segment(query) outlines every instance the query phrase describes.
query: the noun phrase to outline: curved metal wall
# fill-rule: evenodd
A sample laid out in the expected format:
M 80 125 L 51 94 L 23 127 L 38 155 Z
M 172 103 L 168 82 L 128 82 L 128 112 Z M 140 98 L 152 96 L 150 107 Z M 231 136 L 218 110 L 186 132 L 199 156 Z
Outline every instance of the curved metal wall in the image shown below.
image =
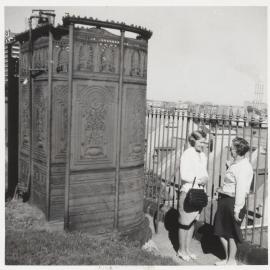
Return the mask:
M 143 226 L 145 219 L 143 211 L 144 177 L 143 173 L 146 95 L 147 61 L 147 38 L 126 38 L 124 30 L 120 30 L 120 36 L 98 27 L 90 28 L 75 28 L 71 23 L 68 27 L 36 29 L 28 35 L 35 37 L 29 47 L 27 32 L 22 33 L 20 62 L 19 157 L 19 189 L 24 193 L 31 187 L 31 202 L 41 208 L 45 213 L 48 220 L 64 220 L 64 227 L 71 230 L 75 229 L 86 230 L 96 233 L 103 233 L 115 231 L 127 232 Z M 120 24 L 119 27 L 129 28 Z M 137 29 L 141 33 L 145 30 Z
M 144 221 L 143 206 L 143 168 L 146 92 L 146 75 L 147 41 L 130 39 L 115 35 L 105 30 L 93 28 L 89 30 L 74 28 L 74 45 L 72 85 L 71 124 L 70 161 L 69 182 L 67 208 L 68 222 L 67 226 L 71 229 L 82 229 L 94 231 L 100 233 L 116 229 L 125 231 L 137 226 Z

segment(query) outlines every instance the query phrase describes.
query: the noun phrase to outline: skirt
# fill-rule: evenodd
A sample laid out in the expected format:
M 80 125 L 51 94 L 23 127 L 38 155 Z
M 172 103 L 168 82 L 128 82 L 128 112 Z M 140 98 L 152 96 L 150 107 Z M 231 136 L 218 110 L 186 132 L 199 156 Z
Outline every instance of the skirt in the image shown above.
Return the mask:
M 239 243 L 243 242 L 243 238 L 242 233 L 240 227 L 244 217 L 246 211 L 246 207 L 244 206 L 241 210 L 239 216 L 241 218 L 241 222 L 236 222 L 234 218 L 234 210 L 235 198 L 220 193 L 218 201 L 218 205 L 214 220 L 214 235 L 225 238 L 226 239 L 232 238 L 238 243 Z
M 200 212 L 199 211 L 191 212 L 186 209 L 185 204 L 185 200 L 187 193 L 183 191 L 180 192 L 179 201 L 179 217 L 178 222 L 182 225 L 189 226 L 195 220 L 199 220 L 200 214 Z

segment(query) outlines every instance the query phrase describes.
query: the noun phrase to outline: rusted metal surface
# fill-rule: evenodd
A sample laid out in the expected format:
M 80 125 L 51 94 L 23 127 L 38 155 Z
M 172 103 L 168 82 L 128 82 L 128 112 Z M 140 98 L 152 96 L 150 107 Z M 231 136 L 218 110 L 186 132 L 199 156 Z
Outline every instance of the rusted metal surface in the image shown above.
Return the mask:
M 148 40 L 152 33 L 144 28 L 76 17 L 64 18 L 64 25 L 57 27 L 50 25 L 42 26 L 18 35 L 17 40 L 21 42 L 20 69 L 20 111 L 19 118 L 20 126 L 19 161 L 20 165 L 19 184 L 21 189 L 27 189 L 27 179 L 32 179 L 31 192 L 31 201 L 43 210 L 49 220 L 64 220 L 65 228 L 87 230 L 93 233 L 104 233 L 117 230 L 121 232 L 134 231 L 146 223 L 143 211 L 145 126 Z M 131 31 L 139 35 L 136 39 L 125 37 L 125 31 Z M 102 27 L 120 30 L 120 35 L 113 34 Z M 77 27 L 78 23 L 96 27 L 88 28 Z

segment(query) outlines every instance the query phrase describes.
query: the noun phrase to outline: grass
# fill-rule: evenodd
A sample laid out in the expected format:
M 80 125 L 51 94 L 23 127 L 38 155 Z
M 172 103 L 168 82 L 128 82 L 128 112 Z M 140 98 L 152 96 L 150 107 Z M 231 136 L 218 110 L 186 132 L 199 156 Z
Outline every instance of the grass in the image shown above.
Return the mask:
M 50 224 L 46 221 L 42 212 L 35 207 L 17 200 L 14 200 L 7 203 L 5 208 L 6 224 L 5 259 L 6 265 L 175 265 L 175 262 L 169 258 L 158 256 L 153 253 L 142 250 L 137 242 L 131 242 L 127 240 L 106 239 L 102 239 L 83 232 L 66 232 L 62 230 L 53 229 Z

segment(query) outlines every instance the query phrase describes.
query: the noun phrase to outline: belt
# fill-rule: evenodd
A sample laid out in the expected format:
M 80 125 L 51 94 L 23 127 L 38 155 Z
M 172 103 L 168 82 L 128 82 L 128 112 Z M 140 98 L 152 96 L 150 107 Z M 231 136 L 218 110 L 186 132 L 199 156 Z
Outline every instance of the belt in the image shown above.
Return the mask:
M 219 193 L 218 197 L 221 198 L 232 198 L 232 199 L 236 197 L 232 196 L 222 193 Z

